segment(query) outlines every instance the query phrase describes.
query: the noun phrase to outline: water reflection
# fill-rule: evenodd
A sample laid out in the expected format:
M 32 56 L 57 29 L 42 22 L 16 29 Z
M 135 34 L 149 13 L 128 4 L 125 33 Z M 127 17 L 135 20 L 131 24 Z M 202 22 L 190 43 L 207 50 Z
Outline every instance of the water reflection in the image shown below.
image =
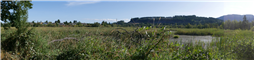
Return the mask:
M 201 36 L 189 35 L 179 35 L 179 38 L 172 38 L 168 39 L 171 41 L 175 41 L 188 42 L 192 42 L 190 41 L 194 42 L 198 41 L 207 43 L 212 41 L 213 40 L 217 40 L 220 38 L 218 37 L 213 37 L 209 35 L 205 36 Z
M 176 41 L 180 44 L 192 43 L 191 42 L 195 45 L 196 44 L 198 44 L 198 42 L 204 42 L 205 43 L 204 46 L 205 44 L 204 48 L 206 48 L 207 44 L 208 46 L 210 42 L 215 41 L 219 41 L 220 37 L 214 37 L 209 35 L 205 36 L 201 36 L 191 35 L 179 35 L 179 38 L 170 38 L 169 40 L 172 42 L 176 42 Z

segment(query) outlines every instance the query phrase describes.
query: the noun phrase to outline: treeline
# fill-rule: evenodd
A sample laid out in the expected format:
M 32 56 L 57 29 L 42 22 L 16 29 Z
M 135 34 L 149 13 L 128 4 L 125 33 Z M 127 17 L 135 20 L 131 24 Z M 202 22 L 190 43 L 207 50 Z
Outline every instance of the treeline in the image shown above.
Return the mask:
M 35 21 L 30 22 L 30 26 L 33 27 L 84 27 L 85 26 L 84 23 L 79 22 L 81 21 L 77 22 L 77 20 L 72 21 L 74 22 L 70 21 L 68 22 L 66 21 L 62 23 L 61 23 L 59 19 L 57 21 L 53 22 L 49 21 L 41 22 L 33 22 Z
M 115 23 L 110 23 L 106 21 L 102 21 L 101 23 L 97 22 L 93 23 L 80 23 L 82 22 L 75 20 L 67 22 L 69 21 L 66 21 L 62 23 L 61 22 L 59 19 L 54 22 L 49 21 L 41 22 L 37 22 L 31 21 L 33 22 L 28 22 L 30 25 L 30 27 L 115 27 L 119 26 L 119 27 L 123 25 L 120 25 L 124 23 L 124 21 L 119 21 Z M 12 25 L 8 23 L 1 23 L 1 27 L 5 26 L 9 26 L 13 27 L 14 26 L 10 26 Z
M 101 23 L 97 22 L 93 23 L 82 23 L 79 21 L 78 23 L 77 20 L 66 22 L 68 21 L 66 21 L 62 23 L 60 23 L 60 20 L 58 20 L 54 22 L 44 21 L 46 22 L 33 22 L 35 21 L 30 22 L 30 27 L 140 27 L 149 26 L 153 26 L 158 28 L 168 26 L 166 27 L 173 28 L 201 28 L 199 29 L 206 28 L 223 28 L 223 25 L 219 25 L 218 23 L 212 23 L 200 24 L 202 23 L 198 24 L 193 24 L 189 23 L 185 25 L 183 24 L 177 24 L 179 23 L 172 24 L 168 24 L 154 23 L 156 24 L 148 23 L 127 23 L 122 20 L 118 21 L 114 23 L 110 23 L 106 21 L 102 21 Z M 2 24 L 1 26 L 3 26 Z
M 185 25 L 186 25 L 190 23 L 190 24 L 194 25 L 197 24 L 195 25 L 202 24 L 209 24 L 209 23 L 211 24 L 216 23 L 214 24 L 219 24 L 219 25 L 224 21 L 216 18 L 208 17 L 200 17 L 193 15 L 184 16 L 186 15 L 178 15 L 180 16 L 168 17 L 146 17 L 136 18 L 132 18 L 129 23 L 149 23 L 156 24 L 158 23 L 166 25 L 167 23 L 167 25 L 174 24 L 176 23 L 182 25 L 180 24 Z
M 206 28 L 221 28 L 222 30 L 223 26 L 222 24 L 220 25 L 215 23 L 211 23 L 201 24 L 202 23 L 198 24 L 191 24 L 189 23 L 185 25 L 176 23 L 174 24 L 159 24 L 145 23 L 133 24 L 135 23 L 124 23 L 122 24 L 117 24 L 117 26 L 124 27 L 140 27 L 149 26 L 153 26 L 158 28 L 165 27 L 165 26 L 171 28 L 197 28 L 201 29 Z
M 56 22 L 55 23 L 51 22 L 46 22 L 48 21 L 44 22 L 38 22 L 34 23 L 36 22 L 31 22 L 30 25 L 32 27 L 97 27 L 102 26 L 109 27 L 114 26 L 112 24 L 108 23 L 105 21 L 102 22 L 102 24 L 97 22 L 93 23 L 86 23 L 76 22 L 76 20 L 72 21 L 74 22 L 70 21 L 68 22 L 66 21 L 62 23 Z
M 232 20 L 226 20 L 224 23 L 224 29 L 229 29 L 233 30 L 238 29 L 247 30 L 252 29 L 250 28 L 254 26 L 254 21 L 249 22 L 246 17 L 247 16 L 244 16 L 243 21 L 239 21 L 235 20 L 231 21 Z
M 241 30 L 250 29 L 254 26 L 254 21 L 249 22 L 246 18 L 246 16 L 244 16 L 243 21 L 239 21 L 235 20 L 231 21 L 232 20 L 227 20 L 223 22 L 222 20 L 218 20 L 213 18 L 197 17 L 194 15 L 192 16 L 181 16 L 167 17 L 161 18 L 163 17 L 150 17 L 136 18 L 132 18 L 132 20 L 131 21 L 127 23 L 122 20 L 118 21 L 114 23 L 110 23 L 106 21 L 102 21 L 101 23 L 97 22 L 93 23 L 81 23 L 81 22 L 76 20 L 70 21 L 66 21 L 62 23 L 61 23 L 59 19 L 54 22 L 47 21 L 43 22 L 33 22 L 35 21 L 30 22 L 30 27 L 138 27 L 151 26 L 156 27 L 158 28 L 167 26 L 169 28 L 197 28 L 201 29 L 205 28 L 209 28 L 232 29 L 230 30 L 239 29 L 243 29 Z M 165 20 L 170 19 L 168 20 L 172 22 L 167 23 L 163 22 L 163 20 L 167 21 Z M 8 24 L 2 24 L 1 22 L 1 26 L 8 26 Z M 151 19 L 152 19 L 156 22 L 152 23 L 151 23 Z M 183 22 L 180 22 L 181 21 Z M 136 23 L 133 23 L 134 22 Z M 159 23 L 160 22 L 162 23 Z

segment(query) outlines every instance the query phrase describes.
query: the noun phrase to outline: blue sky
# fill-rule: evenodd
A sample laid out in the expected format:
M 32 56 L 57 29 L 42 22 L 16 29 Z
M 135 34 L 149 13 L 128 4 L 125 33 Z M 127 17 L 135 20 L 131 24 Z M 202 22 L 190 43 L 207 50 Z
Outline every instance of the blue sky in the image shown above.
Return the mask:
M 32 1 L 33 5 L 33 8 L 29 10 L 29 16 L 28 21 L 31 22 L 31 21 L 40 22 L 40 21 L 44 22 L 47 20 L 53 22 L 60 18 L 61 22 L 67 21 L 71 21 L 76 20 L 85 23 L 90 23 L 106 21 L 109 22 L 116 22 L 116 18 L 119 22 L 119 20 L 123 20 L 127 22 L 132 18 L 137 17 L 158 16 L 163 16 L 165 17 L 177 15 L 194 15 L 208 17 L 212 17 L 216 18 L 223 15 L 232 14 L 254 14 L 254 9 L 250 9 L 253 4 L 249 2 L 197 2 L 184 2 L 164 1 L 75 1 L 77 2 L 71 1 Z

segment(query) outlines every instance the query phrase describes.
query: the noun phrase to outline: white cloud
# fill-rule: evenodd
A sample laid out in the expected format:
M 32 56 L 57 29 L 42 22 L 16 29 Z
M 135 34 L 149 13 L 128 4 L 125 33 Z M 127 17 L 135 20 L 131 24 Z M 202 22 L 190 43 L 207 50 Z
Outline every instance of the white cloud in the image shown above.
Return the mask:
M 75 6 L 87 4 L 91 4 L 98 3 L 100 1 L 98 0 L 88 1 L 84 1 L 80 0 L 82 1 L 77 0 L 75 1 L 70 1 L 65 5 L 70 6 Z

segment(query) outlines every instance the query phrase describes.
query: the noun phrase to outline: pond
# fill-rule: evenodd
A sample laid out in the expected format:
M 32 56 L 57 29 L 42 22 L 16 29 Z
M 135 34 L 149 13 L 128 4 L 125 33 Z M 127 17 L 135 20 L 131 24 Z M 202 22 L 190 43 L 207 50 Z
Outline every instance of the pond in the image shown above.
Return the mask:
M 203 48 L 205 48 L 206 49 L 209 44 L 213 41 L 217 41 L 221 38 L 219 37 L 214 37 L 207 35 L 209 36 L 202 36 L 188 35 L 179 35 L 179 38 L 170 38 L 169 40 L 172 42 L 178 42 L 180 44 L 193 43 L 195 45 L 199 43 L 197 42 L 201 42 L 203 44 L 204 42 Z
M 208 43 L 212 41 L 213 40 L 217 40 L 220 38 L 218 37 L 214 37 L 210 35 L 201 36 L 199 35 L 179 35 L 178 34 L 179 38 L 174 38 L 172 37 L 168 40 L 172 41 L 176 41 L 180 42 L 180 41 L 184 43 L 195 42 L 193 43 L 200 41 L 201 42 Z M 174 33 L 177 31 L 168 31 Z
M 191 35 L 179 35 L 179 38 L 173 38 L 173 37 L 168 40 L 173 41 L 179 41 L 180 43 L 180 41 L 185 43 L 194 42 L 194 43 L 200 41 L 201 42 L 208 43 L 212 41 L 213 40 L 217 40 L 220 38 L 218 37 L 213 37 L 209 35 L 205 36 L 201 36 Z

